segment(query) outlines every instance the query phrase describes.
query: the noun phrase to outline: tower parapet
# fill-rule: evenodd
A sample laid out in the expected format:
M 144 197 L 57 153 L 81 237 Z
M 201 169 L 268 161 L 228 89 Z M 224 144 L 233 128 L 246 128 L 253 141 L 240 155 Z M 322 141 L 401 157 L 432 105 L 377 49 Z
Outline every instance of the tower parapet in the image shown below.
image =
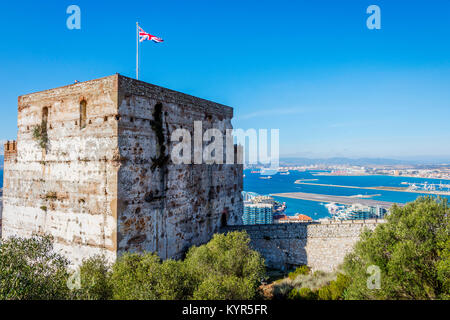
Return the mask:
M 17 142 L 15 141 L 7 141 L 4 145 L 4 156 L 5 160 L 9 161 L 10 160 L 14 160 L 17 156 Z

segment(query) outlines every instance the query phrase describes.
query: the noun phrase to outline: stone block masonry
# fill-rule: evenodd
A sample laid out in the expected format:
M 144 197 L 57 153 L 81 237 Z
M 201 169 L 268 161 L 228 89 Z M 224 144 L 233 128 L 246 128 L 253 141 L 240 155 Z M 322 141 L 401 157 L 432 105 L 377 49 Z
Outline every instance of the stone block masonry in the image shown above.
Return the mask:
M 205 243 L 224 225 L 241 224 L 242 200 L 242 165 L 218 164 L 174 165 L 169 156 L 174 144 L 169 137 L 176 128 L 188 129 L 193 134 L 194 121 L 201 121 L 204 129 L 217 128 L 225 135 L 225 129 L 231 129 L 232 108 L 116 74 L 112 76 L 22 96 L 18 100 L 18 143 L 11 142 L 4 166 L 2 237 L 19 236 L 30 237 L 33 233 L 53 235 L 55 242 L 55 248 L 62 251 L 74 264 L 94 254 L 104 254 L 111 262 L 123 251 L 150 251 L 158 253 L 161 258 L 181 258 L 189 246 Z M 40 146 L 33 135 L 40 124 L 39 132 L 45 147 Z
M 0 188 L 0 238 L 1 240 L 2 231 L 1 233 L 2 227 L 2 219 L 3 203 L 3 190 L 4 189 Z
M 365 227 L 372 231 L 379 224 L 384 222 L 384 220 L 349 220 L 351 221 L 333 222 L 317 222 L 291 223 L 264 225 L 234 226 L 225 227 L 222 231 L 225 232 L 239 230 L 244 230 L 250 235 L 252 248 L 261 253 L 265 260 L 268 267 L 285 270 L 300 265 L 307 265 L 314 271 L 319 270 L 329 272 L 334 271 L 343 261 L 346 254 L 352 251 L 354 245 L 359 239 L 360 234 Z

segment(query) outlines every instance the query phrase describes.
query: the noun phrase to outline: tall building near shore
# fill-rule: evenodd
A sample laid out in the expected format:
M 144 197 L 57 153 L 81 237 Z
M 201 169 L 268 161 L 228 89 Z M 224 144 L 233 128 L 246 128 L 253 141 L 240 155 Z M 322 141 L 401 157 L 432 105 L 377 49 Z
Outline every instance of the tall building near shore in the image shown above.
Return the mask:
M 34 233 L 53 235 L 56 249 L 61 251 L 75 263 L 95 254 L 103 254 L 111 261 L 122 251 L 150 251 L 158 253 L 161 258 L 181 258 L 188 247 L 205 243 L 224 225 L 242 224 L 241 215 L 243 210 L 242 191 L 242 164 L 173 164 L 169 157 L 175 143 L 171 139 L 171 134 L 178 128 L 187 129 L 193 137 L 194 121 L 202 121 L 203 129 L 216 128 L 225 136 L 225 130 L 232 128 L 233 109 L 229 107 L 122 76 L 116 75 L 22 96 L 18 100 L 18 139 L 5 146 L 2 237 L 19 236 L 29 237 Z
M 273 224 L 273 204 L 265 203 L 244 203 L 244 210 L 242 218 L 244 225 L 267 224 Z

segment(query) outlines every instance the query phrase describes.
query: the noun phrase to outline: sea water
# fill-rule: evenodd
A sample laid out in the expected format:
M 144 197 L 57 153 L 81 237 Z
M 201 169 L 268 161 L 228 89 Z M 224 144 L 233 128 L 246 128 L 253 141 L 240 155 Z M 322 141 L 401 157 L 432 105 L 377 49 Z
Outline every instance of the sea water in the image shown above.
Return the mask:
M 342 196 L 367 195 L 374 195 L 369 199 L 400 203 L 405 203 L 413 201 L 418 197 L 426 194 L 407 192 L 361 189 L 361 187 L 406 187 L 402 182 L 413 183 L 437 183 L 450 184 L 450 180 L 446 180 L 422 178 L 398 177 L 378 175 L 364 176 L 332 176 L 312 175 L 318 171 L 307 171 L 303 172 L 295 171 L 290 171 L 290 175 L 281 175 L 278 173 L 272 176 L 272 179 L 260 179 L 261 175 L 258 173 L 251 173 L 251 170 L 244 170 L 244 191 L 253 192 L 263 195 L 268 195 L 274 193 L 297 192 L 311 193 Z M 330 216 L 326 208 L 323 203 L 313 201 L 275 197 L 276 201 L 286 202 L 287 208 L 285 214 L 292 215 L 299 213 L 305 214 L 314 219 L 325 218 Z M 323 184 L 349 186 L 355 188 L 345 188 L 339 187 L 299 184 L 295 184 L 295 181 L 301 179 L 318 179 L 314 181 L 303 181 L 312 184 Z

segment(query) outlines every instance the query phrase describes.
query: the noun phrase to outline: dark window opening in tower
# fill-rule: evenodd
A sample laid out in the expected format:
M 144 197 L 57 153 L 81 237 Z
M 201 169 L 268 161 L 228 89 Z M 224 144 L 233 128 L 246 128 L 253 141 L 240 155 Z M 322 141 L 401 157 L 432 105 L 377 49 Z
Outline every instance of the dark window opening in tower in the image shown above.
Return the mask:
M 49 111 L 48 107 L 44 107 L 43 109 L 42 116 L 42 124 L 46 123 L 45 124 L 45 126 L 48 122 L 48 117 Z
M 226 213 L 222 213 L 221 218 L 221 226 L 222 228 L 227 226 L 227 215 Z
M 80 103 L 80 129 L 82 129 L 86 127 L 87 111 L 87 102 L 84 100 L 83 99 Z

